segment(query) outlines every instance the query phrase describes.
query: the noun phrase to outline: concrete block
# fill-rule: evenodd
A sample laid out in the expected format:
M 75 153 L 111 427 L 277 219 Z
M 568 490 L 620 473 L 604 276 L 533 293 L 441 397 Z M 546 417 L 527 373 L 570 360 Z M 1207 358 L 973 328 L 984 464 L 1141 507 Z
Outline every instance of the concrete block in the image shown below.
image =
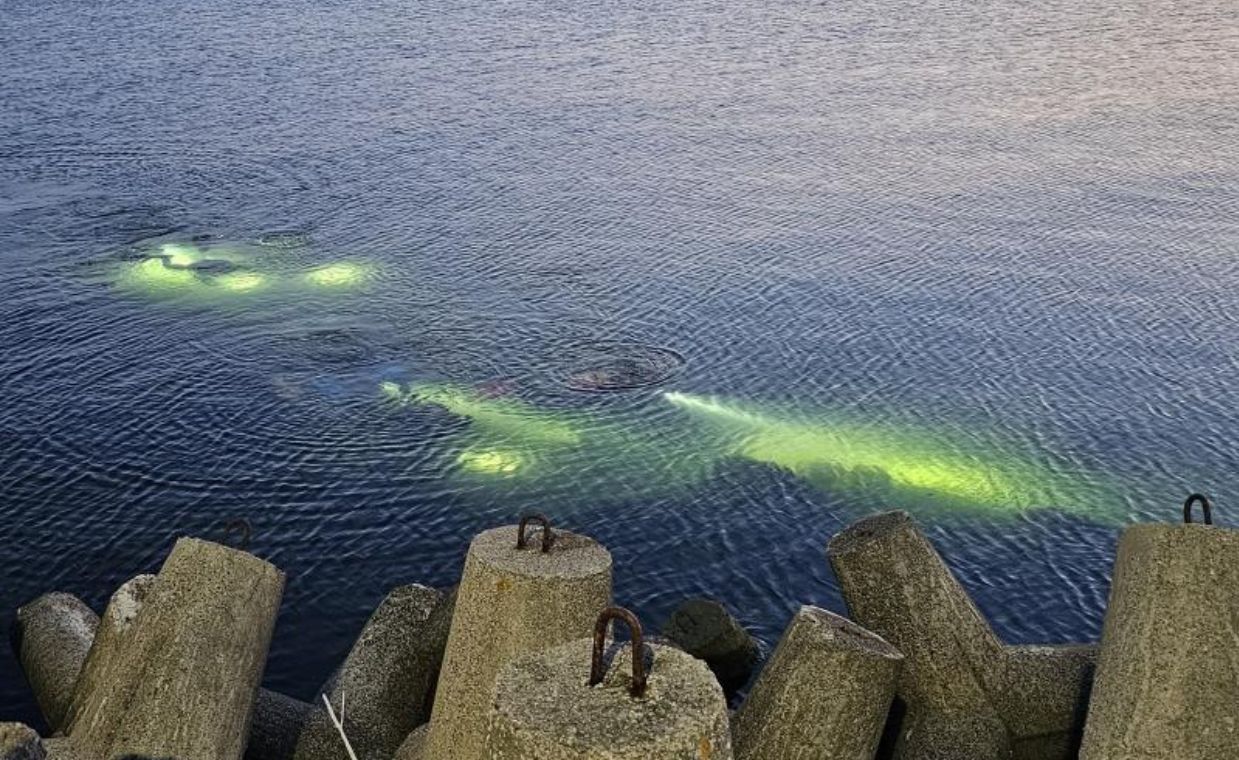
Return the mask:
M 82 681 L 75 699 L 74 718 L 68 732 L 78 751 L 108 757 L 127 754 L 176 757 L 180 760 L 240 760 L 249 734 L 251 712 L 264 666 L 283 586 L 283 575 L 270 564 L 244 552 L 197 539 L 178 539 L 148 596 L 115 651 L 93 674 L 91 682 Z
M 25 724 L 10 722 L 0 722 L 0 760 L 44 760 L 46 753 L 40 737 L 37 732 Z
M 870 760 L 875 755 L 894 696 L 904 656 L 882 638 L 843 618 L 816 607 L 804 606 L 793 617 L 775 650 L 735 718 L 732 731 L 737 760 L 815 760 L 819 758 Z
M 490 760 L 724 760 L 733 758 L 725 698 L 715 676 L 702 661 L 675 648 L 652 644 L 645 645 L 644 659 L 648 660 L 648 684 L 642 697 L 631 696 L 632 646 L 626 645 L 615 655 L 599 686 L 588 686 L 593 642 L 585 638 L 536 654 L 521 656 L 504 668 L 497 683 L 488 727 L 486 756 Z
M 429 720 L 432 695 L 447 641 L 452 613 L 452 603 L 438 590 L 418 585 L 406 585 L 393 590 L 373 613 L 340 669 L 324 689 L 336 711 L 344 699 L 344 728 L 359 760 L 389 760 L 413 728 Z M 295 757 L 299 760 L 334 760 L 340 756 L 342 742 L 324 707 L 316 702 L 314 712 L 301 735 Z
M 105 668 L 113 662 L 133 622 L 155 584 L 156 576 L 152 574 L 143 574 L 134 577 L 119 587 L 113 594 L 98 624 L 74 692 L 74 698 L 67 714 L 66 725 L 72 724 L 79 708 L 88 700 L 81 693 L 100 681 Z
M 1074 760 L 1078 753 L 1098 649 L 1097 645 L 1050 645 L 1006 646 L 1003 662 L 998 670 L 986 675 L 987 687 L 1013 739 L 1012 749 L 1015 760 Z
M 718 678 L 726 693 L 731 694 L 745 685 L 761 656 L 757 642 L 730 613 L 723 605 L 711 599 L 690 599 L 681 604 L 674 610 L 662 632 L 665 637 L 688 653 L 705 661 Z
M 43 595 L 18 609 L 12 632 L 11 643 L 44 718 L 53 731 L 59 730 L 65 725 L 75 688 L 100 619 L 88 606 L 75 596 L 58 592 Z
M 425 760 L 425 749 L 429 732 L 429 724 L 423 724 L 412 731 L 394 755 L 393 760 Z
M 852 618 L 896 647 L 905 657 L 897 693 L 907 707 L 895 758 L 951 757 L 955 760 L 1000 760 L 1011 757 L 1010 736 L 980 674 L 1003 667 L 1004 648 L 979 610 L 910 517 L 904 512 L 887 512 L 859 521 L 830 540 L 827 554 L 841 586 Z
M 259 689 L 253 706 L 250 734 L 245 753 L 245 760 L 289 760 L 293 757 L 301 734 L 315 709 L 311 704 L 267 689 Z M 337 737 L 337 751 L 340 741 Z M 334 757 L 340 757 L 338 751 Z
M 443 760 L 483 760 L 487 717 L 498 671 L 516 655 L 543 650 L 571 640 L 588 637 L 599 614 L 610 603 L 612 559 L 608 551 L 588 537 L 560 530 L 544 553 L 536 539 L 523 548 L 517 548 L 517 525 L 488 530 L 473 539 L 467 555 L 432 713 L 428 742 L 429 756 Z
M 1126 528 L 1119 542 L 1097 669 L 1080 756 L 1081 760 L 1203 760 L 1239 757 L 1239 531 L 1198 524 L 1182 525 L 1137 525 Z

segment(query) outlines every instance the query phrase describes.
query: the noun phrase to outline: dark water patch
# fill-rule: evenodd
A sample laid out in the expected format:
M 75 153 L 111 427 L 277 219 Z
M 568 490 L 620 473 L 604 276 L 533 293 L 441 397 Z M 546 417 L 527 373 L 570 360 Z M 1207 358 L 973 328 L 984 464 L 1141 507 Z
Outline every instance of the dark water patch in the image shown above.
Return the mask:
M 570 367 L 564 379 L 565 386 L 572 390 L 587 392 L 610 392 L 636 389 L 661 384 L 673 378 L 684 369 L 685 358 L 676 351 L 664 347 L 619 341 L 596 341 L 573 346 L 567 361 Z
M 273 230 L 265 232 L 259 235 L 256 241 L 259 246 L 280 250 L 289 250 L 303 248 L 310 245 L 313 240 L 309 232 L 301 230 L 286 229 L 284 230 Z

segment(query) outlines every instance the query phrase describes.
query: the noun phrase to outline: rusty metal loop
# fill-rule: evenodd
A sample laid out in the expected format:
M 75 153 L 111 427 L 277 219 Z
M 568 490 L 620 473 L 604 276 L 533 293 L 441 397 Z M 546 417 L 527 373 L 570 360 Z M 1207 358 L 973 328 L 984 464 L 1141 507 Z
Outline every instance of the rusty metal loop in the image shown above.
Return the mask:
M 642 628 L 636 615 L 625 608 L 612 606 L 603 610 L 595 624 L 590 677 L 588 684 L 594 687 L 603 681 L 606 669 L 603 662 L 603 656 L 608 626 L 612 620 L 620 620 L 626 623 L 630 631 L 632 663 L 632 681 L 629 691 L 630 695 L 636 698 L 643 696 L 647 685 L 644 657 L 644 649 Z
M 1212 525 L 1212 508 L 1209 499 L 1204 495 L 1197 493 L 1192 493 L 1185 501 L 1183 507 L 1183 520 L 1185 524 L 1190 524 L 1193 522 L 1192 517 L 1192 508 L 1194 504 L 1199 501 L 1202 505 L 1204 524 L 1208 525 Z
M 225 522 L 224 529 L 224 543 L 228 544 L 233 534 L 239 534 L 239 540 L 234 546 L 243 551 L 248 551 L 251 541 L 253 532 L 251 524 L 245 518 L 234 518 Z
M 548 553 L 554 541 L 554 535 L 551 531 L 550 521 L 546 516 L 540 513 L 532 513 L 522 517 L 519 524 L 516 549 L 524 549 L 527 545 L 526 531 L 530 522 L 539 522 L 542 526 L 542 532 L 541 553 Z

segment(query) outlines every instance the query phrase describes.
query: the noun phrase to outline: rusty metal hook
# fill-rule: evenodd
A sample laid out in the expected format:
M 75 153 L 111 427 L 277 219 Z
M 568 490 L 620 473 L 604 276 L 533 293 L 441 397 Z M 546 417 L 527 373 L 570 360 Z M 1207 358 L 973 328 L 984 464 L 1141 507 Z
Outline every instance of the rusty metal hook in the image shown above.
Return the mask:
M 612 606 L 603 610 L 595 624 L 590 678 L 588 685 L 595 686 L 602 682 L 605 675 L 605 668 L 603 662 L 603 654 L 608 626 L 612 620 L 621 620 L 626 623 L 630 631 L 632 662 L 632 681 L 629 692 L 632 697 L 639 698 L 644 695 L 647 683 L 645 670 L 643 636 L 641 624 L 635 614 L 625 608 Z
M 240 538 L 236 545 L 237 548 L 243 551 L 248 551 L 251 541 L 253 532 L 251 524 L 245 518 L 234 518 L 225 522 L 224 529 L 224 542 L 227 543 L 233 534 L 239 534 Z
M 519 524 L 516 549 L 524 549 L 527 545 L 526 530 L 530 522 L 539 522 L 542 526 L 542 536 L 541 549 L 542 553 L 548 553 L 554 541 L 554 535 L 551 531 L 550 521 L 546 516 L 540 513 L 532 513 L 522 517 Z
M 1202 506 L 1204 520 L 1204 524 L 1208 525 L 1212 525 L 1212 508 L 1209 499 L 1204 495 L 1197 493 L 1192 493 L 1185 501 L 1183 507 L 1183 519 L 1185 524 L 1190 524 L 1193 522 L 1192 517 L 1192 507 L 1194 503 L 1200 502 Z

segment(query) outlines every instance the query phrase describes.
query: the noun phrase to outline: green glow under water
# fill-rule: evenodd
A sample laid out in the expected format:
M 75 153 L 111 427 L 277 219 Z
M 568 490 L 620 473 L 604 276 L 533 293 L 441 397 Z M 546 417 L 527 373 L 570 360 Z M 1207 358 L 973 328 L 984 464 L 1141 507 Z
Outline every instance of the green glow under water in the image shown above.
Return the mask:
M 259 290 L 269 286 L 271 278 L 256 272 L 232 272 L 216 276 L 211 281 L 212 285 L 228 291 L 241 293 Z
M 317 287 L 332 288 L 342 288 L 355 287 L 365 281 L 370 273 L 370 267 L 356 262 L 342 261 L 321 266 L 304 273 L 304 280 L 308 283 Z
M 646 415 L 629 418 L 592 412 L 542 409 L 521 400 L 483 395 L 468 387 L 449 383 L 413 383 L 405 387 L 390 381 L 379 384 L 379 395 L 397 404 L 432 404 L 471 422 L 448 443 L 458 473 L 495 479 L 506 491 L 525 483 L 532 493 L 560 493 L 575 499 L 581 487 L 589 487 L 593 499 L 657 497 L 698 484 L 712 476 L 722 462 L 739 459 L 775 467 L 827 491 L 861 494 L 867 502 L 912 509 L 923 514 L 976 514 L 1015 516 L 1033 508 L 1054 508 L 1105 520 L 1087 505 L 1097 503 L 1097 489 L 1013 456 L 1005 456 L 987 442 L 965 444 L 941 434 L 879 426 L 827 414 L 808 416 L 761 408 L 757 405 L 677 392 L 664 393 L 662 398 L 689 416 L 653 421 Z
M 732 401 L 670 391 L 662 395 L 670 403 L 732 436 L 731 455 L 777 467 L 802 478 L 834 488 L 861 489 L 890 496 L 909 495 L 919 500 L 929 499 L 941 505 L 970 506 L 991 513 L 1017 513 L 1033 507 L 1061 506 L 1060 495 L 1071 490 L 1046 471 L 1015 458 L 974 456 L 944 437 L 842 421 L 807 421 L 787 418 Z
M 160 254 L 170 266 L 184 268 L 189 267 L 203 259 L 202 252 L 192 246 L 182 244 L 170 243 L 160 246 Z
M 309 286 L 319 289 L 345 290 L 360 285 L 373 274 L 373 266 L 355 261 L 338 261 L 299 271 L 286 263 L 272 262 L 239 245 L 222 244 L 200 247 L 185 242 L 168 242 L 149 248 L 141 261 L 121 265 L 113 281 L 118 287 L 152 296 L 178 295 L 207 300 L 249 296 L 259 292 L 285 293 Z M 226 262 L 232 266 L 212 267 L 204 266 L 212 262 Z
M 410 384 L 408 394 L 408 400 L 418 403 L 437 405 L 456 415 L 468 418 L 475 426 L 491 432 L 511 436 L 517 439 L 544 444 L 572 446 L 582 443 L 582 435 L 567 414 L 542 410 L 524 402 L 506 398 L 488 398 L 467 388 L 450 384 Z M 384 394 L 390 394 L 390 388 L 384 388 Z
M 510 475 L 524 468 L 526 464 L 525 458 L 520 451 L 499 449 L 479 448 L 463 450 L 457 458 L 458 465 L 467 472 L 488 475 Z
M 122 286 L 158 294 L 173 291 L 184 291 L 200 284 L 197 276 L 192 270 L 175 268 L 167 265 L 163 258 L 149 258 L 126 266 L 119 275 L 118 283 Z

